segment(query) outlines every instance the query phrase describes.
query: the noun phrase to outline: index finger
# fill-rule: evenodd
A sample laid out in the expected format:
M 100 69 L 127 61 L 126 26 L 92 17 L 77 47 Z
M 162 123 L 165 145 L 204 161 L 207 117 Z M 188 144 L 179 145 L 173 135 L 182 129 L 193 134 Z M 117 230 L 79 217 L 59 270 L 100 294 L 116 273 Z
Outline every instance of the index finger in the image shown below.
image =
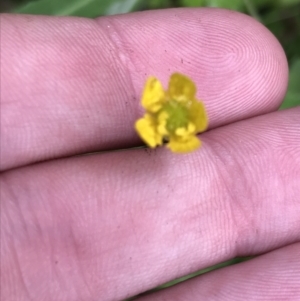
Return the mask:
M 260 24 L 248 16 L 226 10 L 202 9 L 180 9 L 138 13 L 90 20 L 74 18 L 61 18 L 3 15 L 1 22 L 2 87 L 1 92 L 2 135 L 1 169 L 7 169 L 42 160 L 100 150 L 134 146 L 141 144 L 133 128 L 133 123 L 141 114 L 139 100 L 145 79 L 150 75 L 155 75 L 166 84 L 169 75 L 175 71 L 186 74 L 194 80 L 198 87 L 198 97 L 204 101 L 208 111 L 211 128 L 274 110 L 278 107 L 285 94 L 288 76 L 286 59 L 281 47 L 275 38 Z

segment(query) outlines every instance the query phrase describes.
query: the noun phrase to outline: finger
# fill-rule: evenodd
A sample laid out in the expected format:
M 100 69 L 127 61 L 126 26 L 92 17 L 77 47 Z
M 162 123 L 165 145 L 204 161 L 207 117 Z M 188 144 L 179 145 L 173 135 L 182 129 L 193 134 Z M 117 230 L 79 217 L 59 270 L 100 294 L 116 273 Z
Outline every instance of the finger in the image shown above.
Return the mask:
M 26 300 L 26 289 L 33 300 L 118 300 L 134 295 L 181 276 L 237 256 L 247 256 L 262 253 L 300 240 L 300 204 L 299 200 L 300 164 L 300 107 L 258 117 L 213 130 L 202 135 L 203 148 L 193 154 L 177 156 L 162 148 L 154 151 L 134 150 L 58 160 L 5 172 L 1 179 L 1 238 L 3 242 L 2 271 L 7 277 L 3 278 L 4 297 L 16 292 L 16 300 Z
M 196 300 L 227 301 L 248 300 L 267 301 L 298 300 L 300 295 L 300 260 L 300 242 L 266 254 L 247 262 L 232 266 L 227 267 L 193 279 L 167 289 L 152 294 L 148 296 L 135 299 L 137 301 L 152 301 L 173 300 L 182 301 Z
M 145 80 L 150 75 L 155 75 L 166 85 L 169 75 L 175 71 L 189 75 L 198 85 L 198 97 L 203 99 L 208 111 L 211 128 L 241 119 L 268 112 L 278 107 L 283 98 L 286 89 L 288 73 L 286 59 L 281 47 L 275 38 L 260 24 L 248 16 L 226 10 L 210 9 L 179 9 L 140 13 L 89 20 L 73 18 L 58 18 L 3 15 L 1 22 L 1 33 L 2 79 L 1 86 L 2 140 L 1 165 L 2 170 L 46 159 L 92 151 L 134 146 L 141 144 L 133 127 L 134 122 L 142 113 L 139 101 Z

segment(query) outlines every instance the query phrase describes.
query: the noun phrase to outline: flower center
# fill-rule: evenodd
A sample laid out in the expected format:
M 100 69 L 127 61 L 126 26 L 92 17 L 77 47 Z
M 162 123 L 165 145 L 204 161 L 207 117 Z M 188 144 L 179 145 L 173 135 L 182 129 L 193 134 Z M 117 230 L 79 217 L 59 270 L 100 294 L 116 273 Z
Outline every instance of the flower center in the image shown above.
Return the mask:
M 179 102 L 174 100 L 169 101 L 163 105 L 163 111 L 165 111 L 168 113 L 168 117 L 166 126 L 167 130 L 174 133 L 177 128 L 179 128 L 186 127 L 188 123 L 188 109 L 186 106 Z

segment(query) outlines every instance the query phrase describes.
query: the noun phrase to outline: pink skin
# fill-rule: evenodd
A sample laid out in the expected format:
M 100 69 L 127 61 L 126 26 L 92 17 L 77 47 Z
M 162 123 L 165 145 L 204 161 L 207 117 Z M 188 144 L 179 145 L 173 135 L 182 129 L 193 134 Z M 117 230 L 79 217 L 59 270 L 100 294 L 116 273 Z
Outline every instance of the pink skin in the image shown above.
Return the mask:
M 287 87 L 288 70 L 285 55 L 277 40 L 261 25 L 247 16 L 225 10 L 209 9 L 178 9 L 106 17 L 95 20 L 7 15 L 1 15 L 1 294 L 1 300 L 75 300 L 120 300 L 138 294 L 170 280 L 237 256 L 267 254 L 243 264 L 225 268 L 140 300 L 200 300 L 293 300 L 300 295 L 300 184 L 300 108 L 274 113 L 282 101 Z M 176 71 L 187 74 L 197 83 L 198 95 L 205 102 L 210 120 L 210 131 L 202 135 L 203 147 L 192 154 L 176 155 L 163 148 L 152 151 L 141 149 L 65 158 L 89 152 L 141 145 L 132 125 L 142 113 L 139 101 L 145 80 L 150 75 L 155 75 L 166 85 L 169 75 Z

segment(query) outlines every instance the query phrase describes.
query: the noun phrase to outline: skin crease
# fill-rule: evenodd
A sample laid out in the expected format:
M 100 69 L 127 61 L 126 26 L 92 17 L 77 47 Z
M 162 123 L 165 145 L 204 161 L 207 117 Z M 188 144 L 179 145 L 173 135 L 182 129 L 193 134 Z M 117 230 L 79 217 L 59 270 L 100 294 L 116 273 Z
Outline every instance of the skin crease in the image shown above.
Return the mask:
M 300 217 L 300 108 L 274 112 L 282 101 L 287 87 L 288 71 L 285 55 L 278 42 L 265 28 L 250 17 L 230 11 L 215 9 L 177 9 L 130 14 L 89 20 L 78 18 L 1 15 L 1 275 L 1 300 L 121 300 L 143 292 L 167 281 L 234 257 L 266 254 L 245 263 L 213 272 L 140 300 L 196 300 L 203 297 L 208 300 L 295 300 L 300 294 L 299 264 Z M 176 71 L 189 75 L 198 85 L 198 98 L 204 100 L 210 120 L 210 130 L 201 135 L 203 147 L 192 154 L 176 155 L 163 148 L 152 150 L 138 149 L 72 157 L 89 152 L 142 145 L 133 129 L 133 122 L 143 114 L 139 101 L 145 80 L 152 73 L 166 85 L 170 74 Z
M 137 301 L 150 301 L 155 300 L 159 301 L 166 300 L 218 300 L 246 300 L 274 300 L 298 300 L 300 292 L 298 276 L 300 272 L 299 260 L 300 254 L 300 244 L 298 243 L 266 254 L 247 262 L 225 268 L 221 270 L 215 271 L 202 277 L 195 278 L 168 289 L 142 297 L 135 299 Z M 271 286 L 271 289 L 266 290 L 266 286 Z

